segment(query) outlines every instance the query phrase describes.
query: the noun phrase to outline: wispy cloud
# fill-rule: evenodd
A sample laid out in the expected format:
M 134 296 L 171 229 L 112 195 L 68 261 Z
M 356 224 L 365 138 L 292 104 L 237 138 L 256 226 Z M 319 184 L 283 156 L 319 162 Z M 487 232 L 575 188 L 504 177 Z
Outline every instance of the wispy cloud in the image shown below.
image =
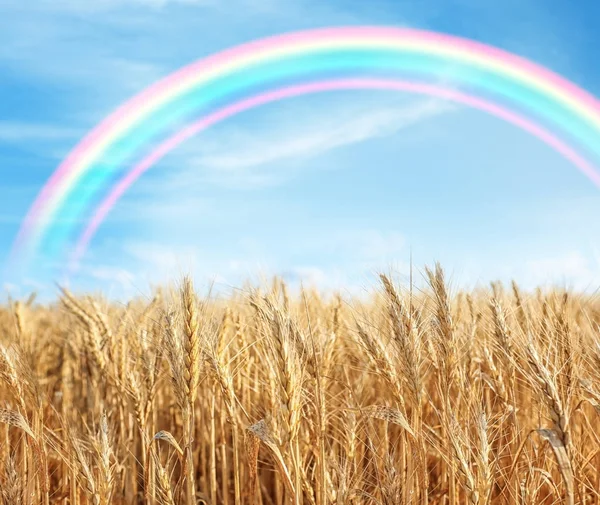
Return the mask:
M 397 256 L 402 253 L 406 252 L 406 239 L 404 235 L 396 231 L 386 231 L 374 229 L 365 229 L 358 228 L 351 230 L 332 232 L 327 238 L 323 237 L 325 244 L 330 244 L 330 251 L 335 254 L 341 254 L 345 251 L 351 251 L 351 256 L 362 261 L 377 262 L 385 262 Z
M 96 279 L 101 280 L 116 280 L 121 283 L 126 284 L 130 283 L 135 277 L 133 273 L 123 268 L 115 267 L 99 266 L 91 267 L 87 272 L 90 276 Z
M 12 121 L 0 120 L 0 142 L 17 143 L 26 143 L 40 141 L 61 141 L 67 139 L 77 138 L 82 133 L 79 129 L 48 124 L 21 122 L 23 121 Z
M 160 279 L 166 279 L 172 276 L 176 276 L 191 270 L 195 270 L 205 253 L 201 248 L 196 245 L 169 244 L 161 242 L 138 241 L 131 241 L 123 244 L 123 251 L 137 266 L 136 276 L 151 276 L 153 280 Z
M 41 4 L 43 4 L 45 8 L 83 13 L 84 12 L 103 12 L 132 7 L 163 8 L 170 5 L 178 5 L 196 7 L 214 7 L 220 4 L 220 0 L 97 0 L 93 2 L 83 2 L 76 0 L 58 0 L 50 2 L 42 0 Z
M 566 287 L 572 287 L 576 289 L 588 289 L 592 286 L 597 285 L 600 280 L 600 272 L 597 265 L 594 265 L 592 260 L 580 251 L 576 250 L 572 250 L 560 255 L 549 256 L 527 261 L 526 264 L 525 272 L 521 272 L 519 278 L 523 278 L 532 285 L 557 284 L 562 284 Z
M 170 236 L 177 230 L 183 231 L 191 216 L 200 216 L 202 220 L 218 221 L 224 214 L 240 212 L 239 203 L 224 211 L 217 203 L 225 195 L 218 190 L 254 190 L 284 185 L 301 171 L 306 170 L 310 160 L 322 157 L 334 151 L 379 138 L 395 135 L 400 131 L 456 110 L 455 106 L 443 101 L 411 98 L 407 103 L 399 105 L 398 100 L 372 101 L 360 106 L 345 99 L 332 104 L 326 112 L 317 107 L 300 109 L 294 107 L 267 121 L 257 121 L 219 130 L 212 135 L 202 136 L 175 151 L 159 166 L 150 170 L 147 176 L 136 183 L 109 216 L 107 223 L 137 222 L 139 226 L 148 225 L 155 235 L 158 229 Z M 278 126 L 275 130 L 271 127 L 274 120 Z
M 328 111 L 306 112 L 300 117 L 281 117 L 275 130 L 254 124 L 243 130 L 224 131 L 207 142 L 205 137 L 182 148 L 168 159 L 169 169 L 163 171 L 165 176 L 146 181 L 141 187 L 144 192 L 168 188 L 188 190 L 203 187 L 208 183 L 228 188 L 253 189 L 281 184 L 297 171 L 302 162 L 321 156 L 336 149 L 365 142 L 369 140 L 393 135 L 404 129 L 455 110 L 456 106 L 443 101 L 431 99 L 419 99 L 403 105 L 388 104 L 370 109 L 363 107 L 359 108 L 347 102 L 330 107 Z
M 572 247 L 564 250 L 551 252 L 545 251 L 541 248 L 536 251 L 521 251 L 518 255 L 513 257 L 507 254 L 498 257 L 490 258 L 480 254 L 472 253 L 476 259 L 466 262 L 458 268 L 456 277 L 457 285 L 471 288 L 477 285 L 487 287 L 492 280 L 498 280 L 507 283 L 514 279 L 524 290 L 531 290 L 538 287 L 547 288 L 569 288 L 588 292 L 597 290 L 600 283 L 600 263 L 593 253 L 585 248 L 579 249 Z
M 314 129 L 299 137 L 287 135 L 286 138 L 279 138 L 266 142 L 259 139 L 239 148 L 236 152 L 217 155 L 208 155 L 194 161 L 200 166 L 208 167 L 215 172 L 234 172 L 273 163 L 284 159 L 295 158 L 310 158 L 336 148 L 365 141 L 372 138 L 391 135 L 402 129 L 450 110 L 450 106 L 442 102 L 430 100 L 418 102 L 402 108 L 382 109 L 362 114 L 346 124 L 327 124 L 320 128 Z
M 402 233 L 394 231 L 349 228 L 326 234 L 322 230 L 306 231 L 290 237 L 291 243 L 278 245 L 269 239 L 255 237 L 251 235 L 241 237 L 228 245 L 223 244 L 220 239 L 201 236 L 189 235 L 185 242 L 179 241 L 140 239 L 111 244 L 100 256 L 119 258 L 119 266 L 97 266 L 97 255 L 89 258 L 82 268 L 81 273 L 96 280 L 116 283 L 126 287 L 142 283 L 163 283 L 189 273 L 204 282 L 213 280 L 231 286 L 239 286 L 246 280 L 265 281 L 274 275 L 279 275 L 295 285 L 306 283 L 325 289 L 341 288 L 344 282 L 352 284 L 358 279 L 362 281 L 378 269 L 394 263 L 395 267 L 406 267 L 404 263 L 398 263 L 399 258 L 408 254 Z M 295 252 L 292 256 L 288 247 Z

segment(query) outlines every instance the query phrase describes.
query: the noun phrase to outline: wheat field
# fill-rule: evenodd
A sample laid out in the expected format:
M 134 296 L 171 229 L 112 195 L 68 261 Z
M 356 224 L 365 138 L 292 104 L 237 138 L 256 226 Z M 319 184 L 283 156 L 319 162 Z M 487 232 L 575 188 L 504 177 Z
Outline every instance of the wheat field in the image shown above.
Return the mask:
M 337 295 L 323 298 L 313 289 L 290 296 L 284 283 L 276 279 L 268 287 L 240 290 L 227 299 L 196 292 L 188 277 L 172 288 L 157 290 L 153 300 L 136 299 L 125 305 L 94 297 L 75 296 L 65 289 L 56 305 L 38 305 L 33 298 L 11 302 L 0 311 L 0 502 L 4 505 L 208 504 L 212 505 L 475 504 L 599 504 L 600 490 L 600 303 L 593 297 L 560 290 L 523 292 L 515 285 L 496 284 L 470 293 L 450 289 L 439 264 L 422 272 L 428 286 L 416 290 L 381 274 L 379 286 L 368 300 Z

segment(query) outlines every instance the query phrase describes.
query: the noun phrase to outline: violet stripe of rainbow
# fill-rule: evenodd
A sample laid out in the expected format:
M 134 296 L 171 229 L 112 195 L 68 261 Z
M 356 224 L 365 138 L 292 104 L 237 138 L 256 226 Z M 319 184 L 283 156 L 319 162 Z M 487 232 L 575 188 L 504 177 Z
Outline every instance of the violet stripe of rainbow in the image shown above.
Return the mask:
M 243 112 L 268 103 L 306 94 L 330 91 L 368 89 L 408 92 L 433 96 L 469 106 L 497 117 L 526 131 L 554 149 L 572 163 L 596 185 L 600 188 L 600 174 L 594 170 L 592 165 L 561 140 L 537 124 L 518 114 L 494 103 L 454 90 L 432 85 L 399 80 L 371 79 L 347 79 L 345 80 L 329 80 L 287 87 L 254 96 L 229 105 L 189 125 L 163 142 L 141 161 L 132 168 L 112 189 L 110 193 L 98 207 L 78 241 L 70 261 L 70 270 L 74 271 L 95 233 L 114 205 L 135 181 L 170 151 L 189 138 L 217 123 Z
M 270 59 L 284 58 L 290 55 L 322 50 L 334 50 L 338 48 L 375 48 L 418 51 L 427 54 L 436 54 L 457 61 L 492 70 L 532 87 L 562 103 L 596 129 L 600 129 L 600 107 L 598 101 L 590 94 L 550 71 L 519 57 L 480 43 L 446 35 L 416 30 L 374 27 L 353 27 L 315 30 L 283 35 L 249 43 L 215 55 L 183 68 L 154 85 L 118 109 L 87 136 L 70 154 L 52 176 L 40 193 L 27 215 L 17 238 L 18 244 L 43 232 L 43 228 L 51 219 L 56 209 L 86 170 L 115 141 L 157 108 L 190 89 L 203 83 L 256 63 Z

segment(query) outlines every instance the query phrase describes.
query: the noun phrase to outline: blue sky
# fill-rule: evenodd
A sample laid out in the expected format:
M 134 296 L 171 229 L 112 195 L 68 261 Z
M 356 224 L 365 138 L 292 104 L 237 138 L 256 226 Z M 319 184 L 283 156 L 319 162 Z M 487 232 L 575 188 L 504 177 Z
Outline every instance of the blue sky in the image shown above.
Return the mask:
M 528 287 L 556 282 L 593 292 L 600 283 L 600 192 L 555 152 L 519 130 L 481 113 L 428 98 L 380 92 L 341 92 L 269 105 L 220 124 L 177 149 L 139 181 L 113 211 L 96 236 L 73 288 L 100 290 L 117 297 L 148 293 L 150 286 L 190 271 L 203 284 L 213 279 L 219 287 L 238 286 L 246 279 L 259 280 L 277 273 L 293 283 L 304 281 L 325 289 L 364 290 L 372 281 L 374 271 L 387 270 L 406 276 L 411 255 L 417 268 L 441 260 L 457 287 L 515 278 Z M 600 6 L 593 1 L 550 0 L 400 0 L 389 1 L 223 0 L 0 0 L 0 216 L 0 253 L 7 252 L 21 220 L 40 188 L 70 149 L 116 106 L 158 79 L 192 61 L 245 41 L 293 30 L 335 25 L 375 24 L 405 26 L 441 31 L 486 42 L 539 62 L 596 94 L 600 94 L 595 48 L 600 42 L 594 22 L 600 15 Z M 16 297 L 36 288 L 48 297 L 55 292 L 52 272 L 43 265 L 26 275 L 6 275 L 1 284 Z

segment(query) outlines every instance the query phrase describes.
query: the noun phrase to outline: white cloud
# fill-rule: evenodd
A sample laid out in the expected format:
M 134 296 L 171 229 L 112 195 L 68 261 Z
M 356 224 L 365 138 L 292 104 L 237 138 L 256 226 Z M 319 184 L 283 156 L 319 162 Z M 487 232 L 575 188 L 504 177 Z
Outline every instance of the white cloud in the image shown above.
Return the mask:
M 86 274 L 95 279 L 101 281 L 118 282 L 121 286 L 126 287 L 130 286 L 135 279 L 135 275 L 127 269 L 117 267 L 99 266 L 89 267 L 88 272 L 81 272 L 85 275 Z
M 594 265 L 599 271 L 600 269 L 600 251 L 596 245 L 594 244 L 590 244 L 590 246 L 594 260 Z
M 83 131 L 77 132 L 43 124 L 27 126 L 25 133 L 57 140 L 64 138 L 59 132 L 82 134 L 122 102 L 165 75 L 166 71 L 150 44 L 129 44 L 123 47 L 121 38 L 114 36 L 115 28 L 106 27 L 103 19 L 94 19 L 92 25 L 79 17 L 62 11 L 57 2 L 35 2 L 27 8 L 19 6 L 0 6 L 0 31 L 3 35 L 3 43 L 0 47 L 0 61 L 7 74 L 18 76 L 19 80 L 35 85 L 35 89 L 26 89 L 27 93 L 50 106 L 47 113 L 44 109 L 38 110 L 38 117 L 51 117 L 57 122 L 74 124 L 78 119 L 83 125 Z M 97 6 L 104 2 L 72 1 L 73 6 Z M 140 27 L 132 27 L 131 37 L 135 40 L 140 34 Z M 12 127 L 17 125 L 9 125 L 8 135 L 12 135 Z
M 387 265 L 404 274 L 408 267 L 404 262 L 397 263 L 399 258 L 407 255 L 403 236 L 397 232 L 364 229 L 334 232 L 328 235 L 319 230 L 297 235 L 285 248 L 275 247 L 273 243 L 242 236 L 233 246 L 224 246 L 217 240 L 210 241 L 210 248 L 206 244 L 206 237 L 189 236 L 186 243 L 166 243 L 149 240 L 129 241 L 115 246 L 121 250 L 109 253 L 119 258 L 123 267 L 99 268 L 87 265 L 84 270 L 97 279 L 111 281 L 120 280 L 122 285 L 137 283 L 166 283 L 187 274 L 193 275 L 201 282 L 217 282 L 224 286 L 239 287 L 246 281 L 265 283 L 275 275 L 282 276 L 296 288 L 301 282 L 324 290 L 361 288 L 377 271 Z M 110 255 L 104 251 L 103 256 Z M 314 258 L 320 258 L 316 263 Z
M 595 281 L 600 280 L 599 272 L 591 263 L 590 259 L 584 256 L 582 252 L 578 251 L 570 251 L 562 255 L 552 256 L 527 261 L 525 269 L 526 271 L 526 277 L 532 285 L 556 283 L 564 283 L 575 288 L 585 288 Z
M 177 198 L 169 198 L 159 197 L 155 194 L 127 198 L 120 202 L 117 209 L 107 217 L 107 221 L 115 223 L 119 222 L 132 221 L 146 223 L 151 223 L 154 227 L 159 223 L 167 223 L 172 230 L 180 227 L 189 226 L 190 220 L 195 216 L 200 216 L 204 219 L 213 218 L 217 210 L 212 199 L 183 194 Z
M 122 91 L 136 93 L 165 76 L 166 70 L 160 63 L 151 62 L 143 57 L 114 57 L 107 57 L 100 62 L 96 62 L 93 66 L 88 67 L 90 71 L 88 74 L 91 78 L 97 73 L 99 76 L 102 72 L 104 79 L 104 84 L 108 75 L 112 76 L 111 80 L 116 81 L 122 85 Z
M 406 241 L 403 234 L 393 231 L 384 231 L 372 229 L 357 229 L 352 231 L 332 232 L 330 237 L 327 243 L 332 244 L 333 251 L 337 253 L 346 253 L 351 250 L 352 257 L 358 258 L 362 261 L 379 262 L 384 262 L 401 254 L 406 253 Z
M 31 288 L 38 291 L 43 291 L 49 289 L 50 287 L 49 285 L 30 278 L 25 278 L 23 281 L 23 286 Z
M 392 136 L 400 131 L 454 110 L 454 106 L 442 101 L 410 97 L 399 102 L 398 97 L 373 100 L 372 96 L 364 103 L 351 102 L 345 97 L 331 104 L 327 110 L 318 107 L 290 108 L 283 107 L 275 116 L 252 124 L 252 128 L 248 127 L 218 130 L 176 151 L 161 165 L 152 170 L 131 189 L 109 216 L 109 223 L 135 221 L 154 236 L 184 236 L 186 228 L 196 229 L 196 220 L 235 223 L 234 215 L 239 212 L 259 214 L 270 211 L 264 206 L 248 202 L 242 211 L 237 202 L 224 210 L 218 204 L 220 196 L 218 189 L 261 189 L 285 184 L 302 170 L 310 170 L 312 166 L 308 161 L 325 155 L 331 151 L 347 147 L 376 138 Z M 388 257 L 401 248 L 402 236 L 376 236 L 376 232 L 359 229 L 335 240 L 343 250 L 360 250 L 363 257 L 382 259 Z
M 336 148 L 365 141 L 371 138 L 392 135 L 400 130 L 449 110 L 449 106 L 443 102 L 430 100 L 418 102 L 404 107 L 387 108 L 361 114 L 347 123 L 332 124 L 327 120 L 321 128 L 313 129 L 298 137 L 287 134 L 283 137 L 267 141 L 255 140 L 233 152 L 228 152 L 217 155 L 208 155 L 194 161 L 201 166 L 206 166 L 215 171 L 222 172 L 229 172 L 261 166 L 289 158 L 306 158 L 313 157 Z
M 0 120 L 0 142 L 21 143 L 36 141 L 53 141 L 77 138 L 82 132 L 78 129 L 49 124 L 31 123 L 15 121 Z
M 361 143 L 372 139 L 394 135 L 400 131 L 454 110 L 456 106 L 444 101 L 432 99 L 414 99 L 407 104 L 387 103 L 371 109 L 348 101 L 328 107 L 327 111 L 304 109 L 301 117 L 284 112 L 275 121 L 271 120 L 268 129 L 263 126 L 253 124 L 252 129 L 219 131 L 219 135 L 212 134 L 208 139 L 204 136 L 200 139 L 183 146 L 170 156 L 167 170 L 163 169 L 163 176 L 155 176 L 155 180 L 146 182 L 141 186 L 144 191 L 187 190 L 203 187 L 208 183 L 228 188 L 253 189 L 277 185 L 284 182 L 299 169 L 297 163 L 321 156 L 336 149 Z
M 42 0 L 41 4 L 47 9 L 58 10 L 72 11 L 81 13 L 86 12 L 99 12 L 137 6 L 144 7 L 159 8 L 164 7 L 170 4 L 178 4 L 190 6 L 198 6 L 203 7 L 219 5 L 219 0 L 96 0 L 92 2 L 77 0 Z
M 156 279 L 157 278 L 167 278 L 180 275 L 196 268 L 199 260 L 203 254 L 199 247 L 194 245 L 166 244 L 155 242 L 140 242 L 128 242 L 123 245 L 123 249 L 126 254 L 135 261 L 139 272 Z M 139 273 L 135 274 L 139 277 Z
M 499 280 L 505 283 L 515 280 L 523 289 L 530 290 L 540 287 L 544 288 L 561 287 L 587 292 L 595 290 L 600 286 L 600 263 L 594 259 L 593 254 L 587 254 L 586 249 L 574 249 L 557 252 L 553 254 L 546 254 L 542 251 L 533 251 L 514 257 L 510 256 L 489 258 L 479 256 L 477 261 L 467 261 L 457 269 L 456 285 L 469 289 L 477 285 L 487 287 L 490 281 Z M 442 264 L 449 265 L 449 261 Z
M 6 282 L 4 283 L 3 284 L 3 288 L 6 292 L 11 293 L 19 292 L 20 291 L 19 286 L 18 286 L 15 284 Z
M 325 267 L 305 264 L 291 267 L 280 270 L 277 275 L 285 281 L 289 289 L 292 294 L 297 294 L 301 287 L 317 289 L 321 295 L 327 296 L 337 291 L 342 291 L 347 294 L 359 294 L 365 291 L 365 286 L 368 282 L 369 272 L 354 270 L 338 266 L 333 266 Z

